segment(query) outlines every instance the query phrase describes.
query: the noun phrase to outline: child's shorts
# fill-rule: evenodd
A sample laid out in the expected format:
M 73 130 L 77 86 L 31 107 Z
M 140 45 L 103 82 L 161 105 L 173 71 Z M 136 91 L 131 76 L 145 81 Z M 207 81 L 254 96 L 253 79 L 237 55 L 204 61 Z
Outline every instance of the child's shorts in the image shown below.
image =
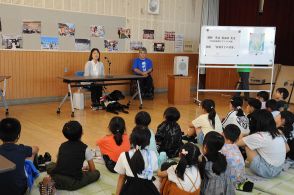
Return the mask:
M 276 167 L 272 165 L 267 162 L 258 154 L 257 155 L 252 161 L 250 165 L 250 169 L 258 175 L 265 178 L 272 178 L 280 174 L 282 170 L 282 165 L 278 167 Z

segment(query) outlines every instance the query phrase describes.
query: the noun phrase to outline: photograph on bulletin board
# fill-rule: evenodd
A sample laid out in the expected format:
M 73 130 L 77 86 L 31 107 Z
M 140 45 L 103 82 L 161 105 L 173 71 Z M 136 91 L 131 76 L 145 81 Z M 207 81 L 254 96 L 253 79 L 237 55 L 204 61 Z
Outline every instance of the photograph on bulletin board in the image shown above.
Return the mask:
M 129 28 L 125 28 L 119 27 L 118 30 L 119 39 L 127 39 L 131 38 L 131 30 Z
M 154 30 L 144 29 L 143 32 L 143 39 L 154 39 Z
M 93 37 L 104 38 L 105 36 L 105 30 L 104 26 L 98 25 L 91 25 L 90 28 L 90 36 Z
M 23 47 L 23 40 L 21 35 L 2 35 L 2 45 L 4 49 L 22 49 Z
M 117 51 L 118 49 L 118 41 L 114 40 L 104 40 L 104 47 L 106 51 Z
M 168 32 L 170 31 L 165 31 L 164 38 L 166 41 L 175 41 L 175 32 L 174 31 Z
M 58 37 L 57 37 L 41 36 L 41 49 L 50 50 L 58 50 L 59 45 L 59 41 Z
M 159 43 L 154 43 L 154 51 L 157 52 L 164 52 L 165 48 L 165 44 L 161 42 L 157 42 Z
M 40 34 L 41 32 L 41 21 L 23 21 L 23 23 L 22 30 L 23 34 Z
M 74 36 L 75 34 L 75 24 L 71 23 L 58 23 L 58 34 L 61 36 Z
M 78 51 L 89 51 L 91 47 L 90 46 L 90 40 L 88 39 L 75 39 L 75 49 Z
M 143 47 L 143 43 L 140 41 L 131 41 L 130 44 L 130 50 L 133 50 L 137 51 L 141 48 Z

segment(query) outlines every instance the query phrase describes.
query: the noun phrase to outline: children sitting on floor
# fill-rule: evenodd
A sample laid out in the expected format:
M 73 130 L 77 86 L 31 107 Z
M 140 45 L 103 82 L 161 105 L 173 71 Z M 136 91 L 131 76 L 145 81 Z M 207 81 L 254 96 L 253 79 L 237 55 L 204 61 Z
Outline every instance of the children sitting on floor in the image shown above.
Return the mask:
M 52 163 L 47 165 L 47 172 L 55 182 L 56 189 L 73 191 L 81 188 L 99 179 L 100 175 L 99 171 L 95 169 L 95 165 L 93 161 L 93 154 L 86 144 L 81 141 L 83 130 L 81 124 L 77 121 L 68 121 L 64 126 L 62 131 L 64 136 L 69 140 L 60 145 L 59 149 L 56 163 Z M 89 167 L 82 167 L 85 160 L 87 161 Z
M 224 129 L 228 124 L 234 124 L 238 126 L 240 128 L 242 136 L 243 135 L 248 135 L 250 131 L 249 128 L 249 121 L 247 117 L 244 113 L 242 109 L 243 104 L 243 100 L 242 97 L 238 96 L 235 96 L 231 98 L 230 103 L 230 110 L 231 110 L 227 115 L 225 119 L 223 120 L 222 125 Z
M 197 135 L 197 142 L 202 145 L 204 137 L 209 131 L 216 131 L 221 132 L 222 130 L 222 126 L 221 121 L 215 110 L 215 104 L 213 100 L 209 99 L 206 99 L 201 102 L 201 108 L 202 114 L 199 116 L 194 120 L 192 122 L 188 131 L 188 136 L 192 136 Z
M 247 114 L 248 112 L 247 118 L 249 115 L 250 114 L 254 112 L 254 111 L 259 110 L 261 109 L 262 103 L 258 100 L 254 98 L 249 98 L 248 100 L 248 104 L 246 108 Z
M 289 107 L 288 103 L 285 100 L 288 98 L 289 94 L 288 90 L 285 88 L 277 88 L 273 96 L 274 98 L 277 102 L 277 109 L 280 111 L 287 111 Z
M 257 93 L 256 99 L 258 99 L 261 103 L 262 104 L 261 109 L 266 109 L 266 101 L 270 100 L 269 99 L 269 93 L 265 91 L 261 91 Z
M 182 146 L 182 132 L 180 127 L 178 123 L 176 122 L 179 120 L 180 116 L 180 112 L 174 107 L 168 107 L 164 112 L 164 116 L 165 120 L 157 127 L 157 131 L 155 135 L 156 142 L 157 144 L 158 152 L 166 152 L 167 156 L 171 158 L 177 157 L 181 146 Z
M 289 111 L 282 111 L 279 117 L 277 117 L 276 122 L 276 124 L 279 130 L 282 132 L 286 139 L 289 147 L 290 152 L 289 150 L 287 154 L 286 154 L 289 159 L 294 160 L 294 114 Z
M 172 165 L 166 170 L 158 171 L 158 176 L 162 178 L 161 185 L 161 191 L 160 189 L 162 195 L 170 195 L 174 194 L 179 195 L 200 195 L 201 176 L 199 170 L 199 163 L 198 159 L 201 154 L 199 148 L 195 145 L 191 143 L 187 143 L 182 146 L 179 154 L 180 160 L 177 165 Z
M 134 194 L 147 195 L 160 195 L 157 189 L 153 183 L 153 172 L 158 170 L 158 166 L 157 157 L 154 151 L 150 151 L 148 148 L 149 143 L 151 134 L 148 128 L 143 126 L 136 126 L 133 130 L 130 136 L 130 140 L 132 148 L 131 150 L 127 152 L 121 153 L 114 169 L 119 175 L 116 191 L 116 195 L 130 195 Z
M 123 118 L 119 117 L 113 117 L 110 121 L 108 127 L 109 130 L 111 134 L 105 136 L 97 141 L 97 146 L 98 146 L 100 150 L 106 166 L 108 170 L 114 173 L 115 173 L 114 168 L 118 159 L 120 154 L 129 150 L 130 148 L 129 138 L 126 132 L 125 122 Z
M 228 195 L 235 195 L 235 189 L 233 184 L 230 178 L 230 173 L 228 172 L 231 170 L 227 168 L 227 162 L 225 156 L 219 152 L 224 144 L 224 139 L 222 135 L 214 131 L 210 131 L 205 135 L 203 143 L 203 153 L 202 160 L 200 164 L 200 171 L 202 178 L 201 190 L 201 194 L 210 195 L 219 195 L 223 194 Z
M 256 120 L 255 122 L 252 118 L 254 117 L 252 117 L 256 111 L 261 109 L 261 107 L 262 103 L 257 99 L 253 98 L 249 98 L 248 100 L 248 104 L 246 108 L 247 113 L 247 117 L 249 121 L 249 127 L 250 133 L 248 134 L 251 134 L 255 132 L 254 129 L 256 129 Z
M 258 110 L 254 116 L 257 125 L 256 128 L 256 133 L 247 136 L 240 139 L 236 144 L 240 147 L 245 147 L 247 158 L 247 160 L 250 164 L 250 169 L 256 174 L 262 177 L 268 178 L 272 178 L 277 176 L 281 173 L 283 164 L 285 160 L 287 144 L 282 134 L 278 130 L 272 115 L 269 111 L 265 110 Z
M 225 143 L 220 152 L 226 156 L 228 167 L 226 168 L 230 169 L 230 177 L 234 185 L 236 186 L 236 185 L 244 182 L 245 167 L 245 163 L 242 155 L 236 143 L 238 140 L 241 132 L 238 126 L 237 126 L 233 124 L 228 124 L 223 131 L 223 134 L 225 139 Z
M 155 138 L 155 134 L 154 134 L 153 130 L 148 127 L 150 125 L 151 121 L 151 117 L 149 113 L 144 111 L 141 111 L 137 113 L 135 117 L 135 124 L 140 126 L 144 126 L 148 128 L 150 130 L 151 136 L 150 140 L 149 149 L 155 152 L 157 156 L 159 155 L 157 150 Z
M 15 169 L 6 172 L 0 173 L 0 194 L 5 194 L 22 195 L 26 193 L 28 186 L 28 182 L 27 177 L 25 171 L 25 160 L 28 159 L 31 161 L 34 161 L 34 156 L 38 153 L 39 149 L 37 146 L 26 146 L 22 144 L 16 144 L 20 137 L 21 129 L 21 124 L 17 119 L 13 118 L 6 118 L 0 121 L 0 138 L 3 143 L 0 147 L 0 155 L 7 159 L 15 164 Z
M 271 99 L 267 101 L 266 104 L 266 110 L 267 110 L 272 113 L 272 115 L 275 119 L 280 113 L 280 112 L 277 107 L 277 101 L 273 99 Z

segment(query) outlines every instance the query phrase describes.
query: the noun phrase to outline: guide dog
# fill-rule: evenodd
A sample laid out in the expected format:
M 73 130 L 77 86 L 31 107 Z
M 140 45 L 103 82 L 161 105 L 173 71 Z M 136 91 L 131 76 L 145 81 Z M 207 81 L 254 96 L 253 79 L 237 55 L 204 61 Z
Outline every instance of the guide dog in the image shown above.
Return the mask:
M 125 97 L 122 93 L 122 92 L 118 90 L 114 90 L 114 91 L 107 95 L 102 97 L 100 101 L 104 103 L 106 111 L 115 114 L 119 114 L 119 112 L 122 112 L 128 114 L 129 112 L 124 109 L 129 109 L 129 106 L 125 105 L 122 104 L 117 101 L 124 99 Z

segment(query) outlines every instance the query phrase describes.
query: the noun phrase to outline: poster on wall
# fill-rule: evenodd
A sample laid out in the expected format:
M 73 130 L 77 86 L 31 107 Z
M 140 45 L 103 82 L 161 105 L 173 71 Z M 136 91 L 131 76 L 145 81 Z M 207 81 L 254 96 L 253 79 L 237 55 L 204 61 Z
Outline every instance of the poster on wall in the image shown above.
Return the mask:
M 78 51 L 89 51 L 91 47 L 90 44 L 90 40 L 88 39 L 75 39 L 75 49 Z
M 125 28 L 119 27 L 118 30 L 118 34 L 120 39 L 126 39 L 131 38 L 131 30 L 129 28 Z
M 58 50 L 59 44 L 59 42 L 58 37 L 57 37 L 41 36 L 41 49 L 50 50 Z
M 21 35 L 2 35 L 2 45 L 4 49 L 19 49 L 23 48 L 23 40 Z
M 175 52 L 183 52 L 184 42 L 184 35 L 180 34 L 176 34 L 178 35 L 175 35 Z
M 156 42 L 158 43 L 154 43 L 154 51 L 157 52 L 164 52 L 165 50 L 165 43 L 161 42 Z
M 148 13 L 151 14 L 159 14 L 160 8 L 160 0 L 148 0 L 148 4 L 147 9 L 148 7 Z
M 130 44 L 130 50 L 133 50 L 137 51 L 141 48 L 143 47 L 143 43 L 140 41 L 131 41 Z
M 175 32 L 174 31 L 170 31 L 169 33 L 169 31 L 165 31 L 164 38 L 166 41 L 175 41 Z
M 75 34 L 75 24 L 71 23 L 58 23 L 58 32 L 59 36 L 74 36 Z
M 41 21 L 23 21 L 22 30 L 23 34 L 41 34 Z
M 106 50 L 107 51 L 117 51 L 118 49 L 118 41 L 114 40 L 104 40 L 104 47 Z
M 250 33 L 249 49 L 249 53 L 251 54 L 258 55 L 263 53 L 264 51 L 265 34 L 266 33 Z
M 184 41 L 184 50 L 183 48 L 184 52 L 192 52 L 194 48 L 193 47 L 193 41 Z
M 154 39 L 154 30 L 144 29 L 143 32 L 143 39 Z
M 104 26 L 98 25 L 91 25 L 90 28 L 90 36 L 93 37 L 104 38 L 105 36 L 105 30 Z

